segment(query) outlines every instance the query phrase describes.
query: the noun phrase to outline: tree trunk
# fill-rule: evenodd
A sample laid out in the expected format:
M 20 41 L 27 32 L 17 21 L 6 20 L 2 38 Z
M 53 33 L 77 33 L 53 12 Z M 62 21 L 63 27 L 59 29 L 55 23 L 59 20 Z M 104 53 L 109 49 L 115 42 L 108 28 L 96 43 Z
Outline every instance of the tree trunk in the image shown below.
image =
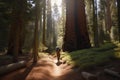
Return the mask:
M 16 63 L 7 64 L 9 65 L 0 66 L 0 76 L 2 76 L 9 73 L 19 69 L 22 68 L 26 67 L 26 62 L 24 61 L 20 61 Z M 9 67 L 8 68 L 8 66 L 9 66 Z
M 26 14 L 25 16 L 26 12 L 27 8 L 26 10 L 27 6 L 27 0 L 21 0 L 21 7 L 22 7 L 20 11 L 21 11 L 21 15 L 20 16 L 21 20 L 21 24 L 19 36 L 19 53 L 23 54 L 22 53 L 22 49 L 25 39 L 25 27 L 28 20 L 26 18 Z
M 24 21 L 22 21 L 26 18 L 23 18 L 23 17 L 25 13 L 24 13 L 26 9 L 21 9 L 26 7 L 23 6 L 25 5 L 25 1 L 17 0 L 13 3 L 12 10 L 13 8 L 12 15 L 12 22 L 10 28 L 9 42 L 8 47 L 8 52 L 7 53 L 14 56 L 14 61 L 17 61 L 17 56 L 18 58 L 19 51 L 22 51 L 22 47 L 21 42 L 23 39 L 22 38 L 23 34 L 20 34 L 24 31 L 23 30 Z M 19 2 L 19 6 L 18 6 L 17 2 L 18 4 Z M 20 6 L 21 6 L 21 8 L 19 7 Z
M 75 26 L 76 30 L 74 31 L 76 31 L 77 39 L 77 49 L 82 49 L 91 47 L 90 46 L 90 42 L 88 34 L 87 25 L 86 20 L 85 7 L 84 0 L 77 0 L 75 6 L 75 16 L 74 14 L 75 18 Z
M 99 47 L 99 43 L 98 34 L 98 29 L 97 16 L 97 1 L 96 0 L 92 0 L 93 2 L 93 26 L 94 38 L 94 45 L 95 47 Z
M 93 38 L 94 40 L 93 35 L 93 29 L 92 31 L 93 24 L 92 26 L 93 20 L 93 16 L 92 18 L 93 14 L 92 1 L 93 0 L 87 0 L 85 1 L 86 3 L 86 9 L 87 21 L 88 30 L 90 38 L 91 46 L 93 46 L 93 40 L 94 42 Z
M 111 29 L 112 24 L 110 23 L 112 23 L 111 18 L 110 3 L 110 1 L 108 0 L 106 0 L 106 28 L 109 34 Z
M 98 20 L 99 18 L 98 23 L 99 21 L 98 26 L 99 24 L 98 28 L 99 26 L 99 32 L 98 30 L 99 34 L 99 43 L 100 45 L 104 44 L 105 34 L 105 29 L 104 31 L 105 27 L 105 0 L 100 0 L 99 6 L 100 10 L 98 12 Z
M 36 0 L 35 9 L 36 9 L 35 12 L 36 10 L 35 23 L 35 27 L 34 36 L 33 49 L 33 62 L 35 62 L 36 64 L 38 57 L 38 43 L 39 45 L 38 36 L 38 30 L 39 22 L 39 18 L 40 14 L 39 16 L 40 10 L 39 12 L 40 8 L 39 10 L 40 6 L 40 3 L 39 5 L 40 1 L 41 0 Z
M 66 8 L 65 0 L 62 0 L 62 19 L 63 31 L 65 27 L 66 14 L 66 10 L 65 12 Z
M 119 41 L 120 43 L 120 0 L 117 0 L 117 4 L 118 12 L 118 29 Z
M 74 9 L 75 1 L 73 0 L 68 1 L 68 0 L 66 2 L 66 22 L 65 31 L 64 42 L 63 47 L 63 51 L 72 51 L 77 50 L 76 36 L 75 31 L 75 27 L 74 29 L 75 24 L 74 17 Z M 69 18 L 69 16 L 70 16 L 70 17 Z
M 85 9 L 84 0 L 73 0 L 69 1 L 66 1 L 66 25 L 65 34 L 63 48 L 64 51 L 72 51 L 81 49 L 88 48 L 90 47 L 90 43 L 88 34 L 87 29 L 86 22 Z
M 42 41 L 43 45 L 46 45 L 45 39 L 46 33 L 46 29 L 45 31 L 46 25 L 46 0 L 44 0 L 43 11 L 43 36 Z
M 108 41 L 112 40 L 110 39 L 110 35 L 111 25 L 112 27 L 111 22 L 112 22 L 111 19 L 110 4 L 110 1 L 109 0 L 105 0 L 106 5 L 105 10 L 105 24 L 106 28 L 105 26 L 106 31 L 105 29 L 106 33 L 106 38 L 107 36 L 106 40 Z
M 46 32 L 47 36 L 46 37 L 48 50 L 50 50 L 52 45 L 52 38 L 51 40 L 52 36 L 52 20 L 53 22 L 52 17 L 52 13 L 51 4 L 51 0 L 47 0 L 47 34 Z

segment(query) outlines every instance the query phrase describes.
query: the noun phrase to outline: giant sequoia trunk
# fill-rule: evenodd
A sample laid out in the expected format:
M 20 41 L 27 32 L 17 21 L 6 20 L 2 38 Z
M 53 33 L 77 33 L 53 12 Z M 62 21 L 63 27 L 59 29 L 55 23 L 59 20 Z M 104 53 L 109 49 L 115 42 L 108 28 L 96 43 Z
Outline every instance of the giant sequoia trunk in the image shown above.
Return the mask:
M 81 49 L 88 48 L 90 47 L 90 43 L 88 34 L 87 30 L 86 21 L 85 9 L 84 0 L 67 0 L 66 3 L 66 25 L 65 34 L 63 48 L 64 51 L 72 51 Z

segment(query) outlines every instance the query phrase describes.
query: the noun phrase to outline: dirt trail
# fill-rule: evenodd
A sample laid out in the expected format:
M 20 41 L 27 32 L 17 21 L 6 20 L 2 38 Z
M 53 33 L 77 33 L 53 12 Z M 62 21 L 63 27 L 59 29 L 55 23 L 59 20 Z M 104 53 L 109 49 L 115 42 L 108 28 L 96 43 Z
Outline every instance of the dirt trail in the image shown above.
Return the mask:
M 51 57 L 53 56 L 48 56 L 50 57 L 43 58 L 39 60 L 36 64 L 32 64 L 32 62 L 29 62 L 26 68 L 21 69 L 10 73 L 6 75 L 0 77 L 0 80 L 84 80 L 81 76 L 81 71 L 76 70 L 71 68 L 71 66 L 66 64 L 64 64 L 64 63 L 61 59 L 60 63 L 57 63 L 57 62 L 56 58 Z M 110 75 L 105 74 L 103 70 L 106 68 L 111 69 L 113 69 L 115 71 L 120 72 L 120 60 L 117 60 L 112 62 L 105 64 L 107 65 L 100 66 L 96 66 L 94 69 L 94 67 L 89 69 L 89 68 L 85 70 L 82 71 L 85 71 L 96 74 L 99 73 L 101 74 L 98 76 L 98 80 L 120 80 L 120 79 Z
M 38 61 L 37 64 L 32 64 L 32 63 L 27 66 L 29 67 L 22 69 L 18 70 L 8 74 L 9 75 L 2 76 L 0 79 L 1 80 L 81 80 L 78 74 L 74 73 L 71 68 L 71 66 L 66 65 L 68 64 L 63 64 L 62 61 L 59 63 L 58 64 L 56 58 L 46 57 L 48 58 L 43 58 Z

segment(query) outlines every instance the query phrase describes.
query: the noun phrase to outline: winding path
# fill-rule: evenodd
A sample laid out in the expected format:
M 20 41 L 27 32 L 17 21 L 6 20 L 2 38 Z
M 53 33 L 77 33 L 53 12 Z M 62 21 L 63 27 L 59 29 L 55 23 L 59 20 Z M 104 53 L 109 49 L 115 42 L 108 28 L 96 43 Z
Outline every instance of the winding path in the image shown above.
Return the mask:
M 75 72 L 73 72 L 73 69 L 72 71 L 71 66 L 69 66 L 66 64 L 62 64 L 62 60 L 60 63 L 57 63 L 56 58 L 52 58 L 50 55 L 49 57 L 40 59 L 37 63 L 38 64 L 35 64 L 29 63 L 28 67 L 23 69 L 18 70 L 8 74 L 9 75 L 2 76 L 0 79 L 1 80 L 81 80 L 79 74 Z

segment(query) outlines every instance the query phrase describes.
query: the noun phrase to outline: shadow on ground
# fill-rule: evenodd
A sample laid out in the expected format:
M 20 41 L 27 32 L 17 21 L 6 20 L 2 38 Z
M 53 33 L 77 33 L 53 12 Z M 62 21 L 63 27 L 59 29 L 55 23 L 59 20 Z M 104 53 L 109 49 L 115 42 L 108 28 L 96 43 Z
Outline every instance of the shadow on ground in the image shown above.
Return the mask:
M 62 80 L 62 79 L 64 80 L 64 75 L 67 75 L 71 69 L 70 68 L 69 66 L 68 68 L 66 64 L 62 64 L 62 62 L 56 63 L 56 59 L 44 58 L 42 59 L 41 59 L 35 64 L 29 63 L 26 68 L 18 70 L 8 74 L 1 77 L 0 80 Z

